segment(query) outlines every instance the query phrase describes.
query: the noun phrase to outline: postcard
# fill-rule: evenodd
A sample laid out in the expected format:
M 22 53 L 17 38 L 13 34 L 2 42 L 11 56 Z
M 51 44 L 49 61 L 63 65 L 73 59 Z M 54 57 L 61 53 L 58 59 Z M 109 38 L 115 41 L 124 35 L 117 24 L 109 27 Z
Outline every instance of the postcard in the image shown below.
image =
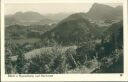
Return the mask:
M 87 81 L 128 81 L 128 59 L 127 61 L 128 55 L 128 39 L 127 41 L 128 33 L 128 25 L 127 0 L 109 0 L 105 1 L 101 0 L 26 0 L 2 0 L 1 3 L 1 77 L 3 82 L 26 81 Z

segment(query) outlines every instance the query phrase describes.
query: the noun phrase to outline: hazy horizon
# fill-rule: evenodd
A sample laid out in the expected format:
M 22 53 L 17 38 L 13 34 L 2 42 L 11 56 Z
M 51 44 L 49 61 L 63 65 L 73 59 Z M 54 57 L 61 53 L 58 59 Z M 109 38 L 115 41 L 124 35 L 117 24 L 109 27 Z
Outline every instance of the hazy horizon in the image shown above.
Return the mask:
M 81 12 L 85 12 L 85 13 L 89 11 L 89 10 L 92 6 L 94 3 L 48 3 L 34 4 L 27 4 L 29 3 L 25 4 L 21 4 L 15 3 L 16 4 L 12 3 L 14 4 L 5 4 L 5 15 L 14 14 L 17 12 L 26 12 L 30 11 L 37 12 L 41 14 L 50 14 L 65 13 L 74 13 Z M 114 7 L 121 5 L 123 4 L 120 3 L 108 3 L 104 5 L 108 5 Z

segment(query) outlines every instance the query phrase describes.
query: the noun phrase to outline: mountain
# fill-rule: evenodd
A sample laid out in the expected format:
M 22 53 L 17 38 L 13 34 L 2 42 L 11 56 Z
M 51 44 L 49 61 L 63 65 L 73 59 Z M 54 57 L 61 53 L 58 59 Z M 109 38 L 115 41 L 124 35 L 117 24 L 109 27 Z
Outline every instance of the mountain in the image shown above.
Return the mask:
M 42 15 L 36 12 L 28 11 L 30 12 L 23 12 L 25 13 L 21 12 L 17 12 L 13 15 L 9 15 L 5 16 L 5 22 L 6 20 L 5 24 L 8 25 L 13 25 L 17 24 L 22 25 L 34 25 L 34 24 L 38 25 L 42 25 L 50 23 L 53 23 L 53 21 Z
M 95 20 L 118 20 L 123 19 L 123 7 L 121 6 L 113 7 L 106 5 L 102 4 L 94 3 L 90 10 L 89 11 L 88 13 L 87 11 L 87 15 L 90 19 Z
M 43 15 L 36 12 L 30 11 L 26 12 L 16 12 L 15 14 L 11 15 L 9 15 L 5 16 L 5 22 L 6 20 L 5 24 L 8 25 L 12 25 L 16 24 L 23 25 L 32 25 L 36 24 L 39 25 L 50 24 L 57 23 L 66 18 L 70 15 L 72 14 L 72 12 L 70 13 L 65 13 L 49 14 Z M 107 5 L 95 3 L 89 11 L 90 12 L 85 13 L 85 16 L 90 19 L 98 21 L 113 20 L 119 20 L 123 18 L 123 10 L 122 6 L 112 7 Z
M 72 43 L 75 44 L 73 43 L 77 44 L 77 43 L 86 41 L 91 38 L 95 38 L 93 37 L 98 36 L 99 32 L 96 31 L 99 31 L 99 27 L 98 29 L 97 25 L 93 24 L 92 25 L 86 17 L 84 13 L 75 13 L 77 14 L 73 14 L 63 20 L 59 23 L 58 24 L 55 28 L 45 33 L 42 37 L 44 39 L 53 39 L 57 41 L 59 43 L 68 44 Z
M 46 18 L 40 14 L 36 12 L 32 12 L 30 11 L 28 12 L 23 12 L 25 13 L 21 12 L 18 12 L 13 15 L 14 17 L 15 18 L 22 21 L 35 21 L 43 19 L 41 18 Z
M 104 31 L 110 27 L 112 25 L 110 24 L 106 25 L 105 27 L 101 27 L 100 23 L 99 22 L 99 21 L 103 21 L 103 24 L 105 20 L 118 20 L 118 21 L 122 19 L 122 6 L 114 7 L 116 8 L 107 5 L 99 4 L 95 3 L 89 11 L 90 12 L 84 13 L 79 13 L 73 14 L 64 19 L 65 20 L 60 21 L 56 27 L 50 31 L 46 32 L 42 37 L 46 39 L 46 38 L 49 39 L 55 39 L 57 42 L 66 44 L 71 43 L 75 44 L 77 43 L 89 41 L 87 40 L 95 37 L 96 39 L 97 35 L 99 38 L 103 31 Z M 92 22 L 95 21 L 97 22 Z
M 122 6 L 115 7 L 115 8 L 110 6 L 101 4 L 95 3 L 89 11 L 90 12 L 84 13 L 79 13 L 73 14 L 69 16 L 68 15 L 64 15 L 66 17 L 61 17 L 62 15 L 58 16 L 59 17 L 60 17 L 59 23 L 58 23 L 56 27 L 55 26 L 52 30 L 48 30 L 43 36 L 42 34 L 42 39 L 53 39 L 60 43 L 68 44 L 73 43 L 77 44 L 77 43 L 89 41 L 87 40 L 93 38 L 100 36 L 100 35 L 104 29 L 103 27 L 101 31 L 101 28 L 94 22 L 92 22 L 94 20 L 98 21 L 113 20 L 118 20 L 122 19 Z M 32 25 L 52 24 L 56 22 L 54 18 L 55 15 L 51 16 L 49 15 L 45 16 L 40 14 L 36 12 L 27 12 L 21 13 L 23 12 L 18 12 L 13 15 L 9 16 L 5 18 L 6 23 L 7 25 L 10 21 L 11 24 L 16 24 L 14 23 L 21 25 Z M 58 19 L 56 16 L 55 19 L 56 17 L 58 21 Z M 92 19 L 92 21 L 91 20 L 89 19 Z M 62 20 L 61 22 L 60 20 Z
M 15 14 L 11 15 L 6 15 L 5 18 L 5 22 L 6 20 L 5 24 L 8 26 L 9 25 L 17 25 L 15 24 L 22 25 L 39 25 L 50 24 L 57 23 L 63 19 L 70 15 L 70 13 L 63 13 L 53 14 L 49 14 L 43 15 L 38 13 L 38 12 L 29 11 L 27 12 L 16 12 Z

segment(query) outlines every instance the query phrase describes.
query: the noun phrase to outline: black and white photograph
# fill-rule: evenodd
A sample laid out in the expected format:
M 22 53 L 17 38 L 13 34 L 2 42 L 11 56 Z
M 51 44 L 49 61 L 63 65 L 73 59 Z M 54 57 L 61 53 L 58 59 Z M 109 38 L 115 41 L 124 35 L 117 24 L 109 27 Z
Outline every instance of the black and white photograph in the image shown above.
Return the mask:
M 79 74 L 92 73 L 123 73 L 123 8 L 122 3 L 45 3 L 41 4 L 6 4 L 5 11 L 5 73 L 8 74 L 76 74 L 81 73 Z
M 127 48 L 128 44 L 127 36 L 128 37 L 128 21 L 127 17 L 128 17 L 127 9 L 128 5 L 126 0 L 110 0 L 106 1 L 96 0 L 87 0 L 83 1 L 73 0 L 59 0 L 61 1 L 55 0 L 54 1 L 48 0 L 18 0 L 20 1 L 14 0 L 2 0 L 1 3 L 1 33 L 1 41 L 0 45 L 1 51 L 1 76 L 3 82 L 7 82 L 8 81 L 12 82 L 17 81 L 54 81 L 54 82 L 59 81 L 79 81 L 77 82 L 84 81 L 124 81 L 128 80 L 128 65 L 127 61 L 128 55 L 127 56 L 128 50 Z

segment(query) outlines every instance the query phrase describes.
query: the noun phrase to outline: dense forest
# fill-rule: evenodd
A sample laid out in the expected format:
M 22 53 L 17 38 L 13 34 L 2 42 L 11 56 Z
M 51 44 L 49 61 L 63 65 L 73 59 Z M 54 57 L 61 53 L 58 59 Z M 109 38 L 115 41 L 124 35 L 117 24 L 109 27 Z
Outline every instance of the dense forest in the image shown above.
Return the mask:
M 116 7 L 116 8 L 101 4 L 95 3 L 89 11 L 90 12 L 84 13 L 76 13 L 69 15 L 61 15 L 65 17 L 66 18 L 61 18 L 59 14 L 56 20 L 55 17 L 48 17 L 48 18 L 38 13 L 34 12 L 29 12 L 23 13 L 19 12 L 11 16 L 6 16 L 5 19 L 5 55 L 5 73 L 8 74 L 44 74 L 77 73 L 123 73 L 123 21 L 122 6 Z M 30 21 L 35 21 L 34 23 Z

